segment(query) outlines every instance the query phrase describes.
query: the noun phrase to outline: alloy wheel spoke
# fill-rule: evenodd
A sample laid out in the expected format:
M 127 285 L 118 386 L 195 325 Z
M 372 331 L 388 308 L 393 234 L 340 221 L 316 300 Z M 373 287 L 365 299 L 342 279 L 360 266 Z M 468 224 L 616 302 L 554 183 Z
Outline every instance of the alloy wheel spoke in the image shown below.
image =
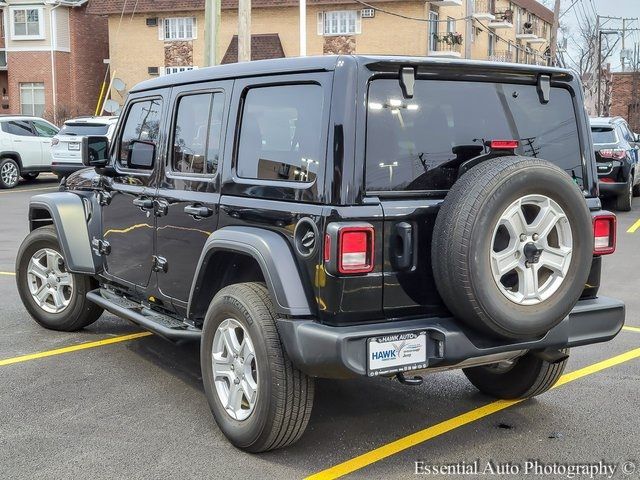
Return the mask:
M 67 273 L 68 272 L 64 272 L 58 276 L 58 282 L 59 286 L 71 286 L 72 284 L 72 279 L 71 274 Z
M 39 262 L 32 259 L 30 262 L 28 269 L 28 273 L 30 273 L 36 276 L 45 282 L 47 279 L 47 271 L 45 267 Z
M 236 416 L 241 408 L 242 404 L 243 390 L 239 383 L 231 382 L 229 389 L 229 396 L 227 406 L 227 408 L 231 409 L 235 412 Z
M 214 378 L 228 378 L 231 384 L 233 382 L 234 374 L 231 363 L 222 363 L 218 361 L 214 361 L 213 366 L 213 370 Z
M 565 247 L 557 248 L 546 246 L 540 256 L 539 265 L 546 267 L 564 277 L 566 261 L 569 257 L 571 250 Z
M 498 279 L 507 273 L 515 269 L 519 263 L 518 251 L 515 245 L 500 252 L 491 252 L 491 260 L 494 266 L 495 275 Z
M 60 308 L 64 306 L 65 306 L 66 300 L 61 289 L 56 289 L 51 292 L 51 294 L 56 308 Z
M 240 385 L 244 395 L 251 406 L 255 403 L 255 392 L 256 394 L 255 387 L 245 378 L 241 380 Z
M 539 299 L 538 269 L 534 266 L 526 268 L 522 269 L 519 279 L 520 283 L 520 293 L 522 293 L 525 299 Z
M 512 238 L 517 238 L 523 233 L 527 231 L 528 226 L 525 218 L 520 204 L 516 204 L 504 215 L 501 223 L 506 227 L 509 233 Z
M 44 284 L 40 286 L 40 287 L 35 293 L 34 295 L 36 298 L 40 303 L 41 304 L 45 303 L 45 301 L 50 294 L 50 289 L 45 285 L 47 284 Z
M 551 205 L 545 206 L 547 207 L 542 208 L 535 220 L 530 226 L 531 230 L 538 234 L 540 238 L 545 239 L 564 215 L 558 212 Z

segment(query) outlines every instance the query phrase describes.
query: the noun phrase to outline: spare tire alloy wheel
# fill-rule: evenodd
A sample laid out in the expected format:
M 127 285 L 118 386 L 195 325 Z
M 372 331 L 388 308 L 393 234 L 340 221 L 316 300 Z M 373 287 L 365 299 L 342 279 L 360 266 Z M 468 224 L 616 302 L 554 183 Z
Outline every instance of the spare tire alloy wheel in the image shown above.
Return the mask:
M 15 187 L 18 183 L 19 173 L 19 169 L 17 165 L 14 161 L 10 160 L 6 160 L 0 164 L 0 179 L 3 185 L 7 188 L 11 188 Z
M 558 203 L 545 195 L 534 194 L 521 197 L 504 210 L 494 230 L 491 255 L 491 269 L 498 288 L 509 300 L 521 305 L 536 305 L 551 297 L 560 287 L 566 276 L 571 262 L 573 239 L 570 223 L 565 213 Z
M 53 314 L 59 314 L 67 308 L 72 298 L 74 285 L 73 277 L 65 268 L 63 259 L 59 252 L 48 248 L 44 248 L 35 252 L 31 258 L 27 268 L 27 277 L 29 290 L 34 301 L 43 311 Z
M 244 420 L 250 416 L 254 409 L 258 393 L 258 373 L 254 346 L 247 332 L 241 324 L 232 318 L 228 318 L 221 323 L 215 332 L 212 349 L 212 367 L 216 392 L 221 403 L 231 418 L 238 421 Z
M 593 255 L 593 229 L 591 216 L 582 191 L 565 171 L 545 160 L 516 156 L 506 156 L 488 160 L 470 169 L 453 185 L 440 208 L 436 220 L 432 245 L 432 265 L 437 288 L 445 304 L 454 317 L 474 328 L 490 335 L 516 339 L 529 339 L 544 335 L 567 316 L 580 298 L 589 274 Z

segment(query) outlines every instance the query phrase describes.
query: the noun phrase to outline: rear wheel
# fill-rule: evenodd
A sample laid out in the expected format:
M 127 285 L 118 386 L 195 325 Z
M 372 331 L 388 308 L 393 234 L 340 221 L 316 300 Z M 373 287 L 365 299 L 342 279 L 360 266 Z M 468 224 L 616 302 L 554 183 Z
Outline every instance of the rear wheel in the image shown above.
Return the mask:
M 496 364 L 463 369 L 465 375 L 475 387 L 483 393 L 499 399 L 520 399 L 533 397 L 541 394 L 553 387 L 563 374 L 568 358 L 555 363 L 551 363 L 531 353 L 527 354 L 511 362 L 503 362 Z M 564 348 L 563 353 L 568 354 L 569 350 Z
M 39 175 L 39 172 L 29 172 L 21 174 L 21 177 L 26 181 L 32 181 L 36 179 Z
M 530 338 L 542 335 L 559 323 L 570 312 L 582 293 L 592 263 L 593 237 L 591 217 L 579 188 L 563 170 L 546 161 L 514 156 L 489 159 L 465 173 L 453 186 L 442 205 L 435 224 L 432 251 L 434 274 L 438 290 L 448 308 L 455 316 L 469 325 L 490 334 L 511 338 Z
M 39 324 L 48 329 L 64 331 L 75 331 L 91 324 L 99 318 L 104 310 L 86 299 L 86 294 L 97 286 L 92 278 L 86 275 L 72 273 L 67 270 L 65 260 L 60 247 L 54 227 L 48 226 L 33 230 L 24 240 L 19 250 L 16 262 L 16 278 L 19 294 L 26 309 Z
M 13 188 L 17 185 L 19 180 L 20 174 L 20 169 L 18 163 L 14 160 L 10 158 L 0 159 L 0 188 L 8 189 Z
M 276 316 L 266 286 L 261 283 L 244 283 L 224 287 L 213 299 L 206 315 L 201 344 L 201 367 L 206 396 L 215 419 L 220 429 L 235 446 L 250 452 L 260 452 L 283 447 L 292 444 L 302 436 L 310 418 L 313 401 L 314 387 L 313 379 L 296 369 L 289 359 L 280 341 L 275 321 Z
M 615 208 L 619 211 L 630 211 L 632 206 L 632 201 L 634 194 L 633 180 L 633 176 L 630 174 L 627 180 L 625 192 L 616 197 L 616 203 Z

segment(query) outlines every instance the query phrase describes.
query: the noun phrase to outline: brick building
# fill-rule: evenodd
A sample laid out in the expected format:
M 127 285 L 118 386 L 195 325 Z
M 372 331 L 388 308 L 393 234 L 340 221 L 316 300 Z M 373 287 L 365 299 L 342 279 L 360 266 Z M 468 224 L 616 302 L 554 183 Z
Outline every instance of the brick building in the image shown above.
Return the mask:
M 610 114 L 613 116 L 620 116 L 625 118 L 634 132 L 640 133 L 640 71 L 634 72 L 615 72 L 611 74 L 611 101 Z
M 546 64 L 553 12 L 534 0 L 473 0 L 467 9 L 467 0 L 368 0 L 375 8 L 369 8 L 352 0 L 307 0 L 307 55 L 346 53 L 368 54 L 392 54 L 479 59 L 510 62 Z M 111 67 L 129 88 L 141 81 L 151 77 L 203 66 L 205 45 L 204 0 L 91 0 L 88 9 L 90 13 L 108 17 Z M 299 56 L 299 0 L 252 0 L 252 59 Z M 217 57 L 225 62 L 237 59 L 237 0 L 223 0 Z M 376 8 L 428 21 L 413 20 L 387 14 Z M 124 92 L 113 92 L 114 100 L 123 101 Z M 131 54 L 131 45 L 135 45 L 135 55 Z
M 2 93 L 0 114 L 33 114 L 60 123 L 70 116 L 93 114 L 106 69 L 104 59 L 108 58 L 108 31 L 106 19 L 87 14 L 87 0 L 13 0 L 0 2 L 0 89 Z

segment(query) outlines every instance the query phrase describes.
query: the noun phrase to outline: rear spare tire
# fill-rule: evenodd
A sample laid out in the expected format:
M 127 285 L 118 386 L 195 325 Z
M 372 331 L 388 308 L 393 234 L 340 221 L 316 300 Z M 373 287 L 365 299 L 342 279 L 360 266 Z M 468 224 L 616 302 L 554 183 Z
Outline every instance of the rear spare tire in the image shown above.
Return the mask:
M 506 156 L 488 160 L 468 171 L 452 187 L 441 207 L 436 220 L 432 245 L 432 262 L 437 288 L 446 305 L 455 316 L 469 325 L 487 333 L 517 339 L 541 336 L 560 322 L 572 309 L 581 295 L 591 267 L 593 246 L 592 220 L 582 193 L 575 183 L 563 170 L 544 160 L 515 156 Z

